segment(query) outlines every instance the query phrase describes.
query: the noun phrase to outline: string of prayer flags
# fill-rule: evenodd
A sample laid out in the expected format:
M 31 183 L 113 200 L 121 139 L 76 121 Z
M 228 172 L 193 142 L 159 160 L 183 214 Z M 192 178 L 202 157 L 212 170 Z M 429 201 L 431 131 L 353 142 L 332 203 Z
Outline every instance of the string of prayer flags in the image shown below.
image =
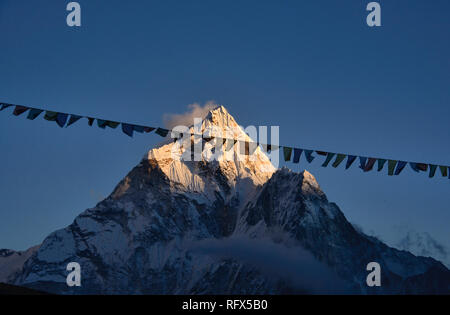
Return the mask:
M 434 177 L 438 167 L 441 175 L 450 179 L 450 166 L 385 159 L 381 158 L 369 158 L 365 156 L 360 156 L 339 153 L 339 154 L 318 150 L 308 150 L 299 148 L 270 144 L 261 144 L 258 142 L 214 137 L 210 135 L 202 134 L 196 134 L 192 131 L 190 134 L 192 143 L 192 137 L 202 138 L 204 144 L 216 139 L 215 143 L 226 147 L 226 151 L 230 151 L 235 146 L 238 141 L 240 142 L 239 146 L 240 152 L 246 155 L 252 155 L 260 145 L 265 152 L 269 153 L 283 148 L 283 157 L 286 162 L 300 163 L 301 155 L 304 153 L 307 162 L 312 163 L 315 158 L 314 151 L 317 155 L 326 157 L 321 167 L 327 167 L 332 161 L 332 166 L 335 168 L 339 167 L 347 158 L 344 168 L 348 170 L 359 156 L 359 168 L 366 172 L 372 171 L 376 164 L 378 172 L 382 171 L 386 163 L 388 164 L 388 176 L 400 175 L 408 163 L 412 170 L 417 173 L 429 171 L 429 178 Z M 68 127 L 76 123 L 82 118 L 87 118 L 89 126 L 92 126 L 97 119 L 97 126 L 102 129 L 110 128 L 115 130 L 120 124 L 122 127 L 122 132 L 132 138 L 135 132 L 140 133 L 150 133 L 156 130 L 155 133 L 164 138 L 171 134 L 175 141 L 182 138 L 183 134 L 171 130 L 131 124 L 123 122 L 112 121 L 104 119 L 52 111 L 48 110 L 0 102 L 0 111 L 13 107 L 13 116 L 19 116 L 28 111 L 27 120 L 34 120 L 44 113 L 44 119 L 48 121 L 53 121 L 57 123 L 60 128 Z

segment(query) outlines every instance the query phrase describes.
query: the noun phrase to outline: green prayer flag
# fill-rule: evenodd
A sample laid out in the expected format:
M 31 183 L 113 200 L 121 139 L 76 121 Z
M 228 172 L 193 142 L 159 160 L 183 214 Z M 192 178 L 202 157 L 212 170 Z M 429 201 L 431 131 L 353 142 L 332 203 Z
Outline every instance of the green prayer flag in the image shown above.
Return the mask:
M 346 155 L 344 154 L 338 154 L 335 161 L 332 165 L 334 168 L 337 168 L 343 161 L 346 157 Z
M 291 159 L 292 150 L 294 150 L 290 147 L 283 147 L 284 155 L 285 162 L 286 161 L 290 161 Z
M 109 121 L 107 122 L 107 126 L 113 129 L 116 129 L 120 124 L 119 122 Z
M 443 177 L 447 177 L 448 176 L 447 167 L 445 166 L 439 166 L 441 173 Z
M 437 167 L 437 165 L 434 165 L 430 164 L 430 168 L 429 177 L 430 178 L 434 177 Z
M 44 119 L 48 120 L 49 121 L 56 121 L 58 113 L 56 112 L 50 111 L 46 111 L 46 113 L 44 117 Z
M 169 130 L 161 128 L 159 128 L 154 132 L 157 134 L 161 136 L 162 137 L 166 137 L 168 135 L 169 131 Z
M 97 123 L 99 128 L 105 129 L 105 126 L 106 128 L 108 122 L 104 120 L 98 119 L 97 118 Z
M 389 176 L 393 176 L 394 175 L 395 167 L 398 161 L 394 160 L 389 160 L 388 163 L 388 174 Z
M 322 167 L 327 167 L 330 162 L 335 155 L 335 153 L 327 153 L 327 156 L 325 161 L 322 165 Z
M 380 172 L 383 168 L 385 164 L 388 161 L 385 159 L 378 159 L 378 170 L 376 171 Z

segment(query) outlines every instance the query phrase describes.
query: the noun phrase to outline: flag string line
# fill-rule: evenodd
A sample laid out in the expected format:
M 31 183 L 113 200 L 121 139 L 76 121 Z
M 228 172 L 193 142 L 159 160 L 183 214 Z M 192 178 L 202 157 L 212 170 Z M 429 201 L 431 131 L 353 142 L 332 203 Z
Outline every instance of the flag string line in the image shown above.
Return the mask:
M 165 138 L 170 133 L 177 133 L 179 137 L 173 138 L 176 140 L 182 138 L 184 134 L 205 139 L 215 139 L 230 140 L 234 141 L 233 146 L 238 142 L 248 144 L 255 144 L 254 149 L 261 145 L 266 152 L 274 151 L 283 149 L 284 161 L 287 162 L 299 163 L 301 155 L 304 155 L 309 164 L 317 157 L 313 153 L 326 157 L 325 161 L 321 166 L 326 167 L 330 164 L 335 168 L 344 163 L 346 169 L 350 168 L 359 157 L 360 163 L 360 167 L 365 173 L 376 167 L 380 173 L 384 168 L 385 164 L 388 164 L 388 175 L 399 175 L 408 164 L 416 172 L 425 172 L 429 170 L 429 178 L 433 177 L 439 167 L 442 176 L 450 178 L 450 167 L 445 165 L 417 162 L 413 162 L 369 156 L 355 155 L 294 147 L 281 145 L 273 145 L 269 143 L 261 143 L 252 139 L 249 141 L 245 140 L 212 135 L 205 137 L 205 135 L 193 132 L 185 133 L 163 128 L 146 126 L 110 120 L 89 116 L 53 111 L 45 109 L 21 105 L 0 102 L 0 112 L 7 108 L 14 107 L 13 116 L 19 116 L 29 111 L 28 120 L 34 120 L 44 112 L 44 119 L 51 121 L 55 121 L 61 128 L 68 127 L 83 118 L 87 118 L 91 127 L 97 121 L 98 126 L 102 129 L 110 128 L 115 129 L 122 124 L 122 131 L 129 136 L 133 138 L 133 132 L 142 133 L 150 133 L 156 129 L 155 133 Z

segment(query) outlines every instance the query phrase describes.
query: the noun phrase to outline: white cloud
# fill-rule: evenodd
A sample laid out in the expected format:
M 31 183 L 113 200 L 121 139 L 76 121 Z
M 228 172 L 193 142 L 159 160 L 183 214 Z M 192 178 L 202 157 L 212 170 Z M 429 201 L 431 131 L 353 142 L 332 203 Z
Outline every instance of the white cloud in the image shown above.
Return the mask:
M 214 109 L 218 106 L 215 102 L 211 101 L 202 106 L 197 103 L 195 103 L 188 105 L 188 111 L 183 114 L 164 114 L 163 119 L 164 124 L 167 129 L 171 129 L 176 126 L 192 126 L 194 123 L 194 118 L 199 118 L 204 119 L 208 112 Z

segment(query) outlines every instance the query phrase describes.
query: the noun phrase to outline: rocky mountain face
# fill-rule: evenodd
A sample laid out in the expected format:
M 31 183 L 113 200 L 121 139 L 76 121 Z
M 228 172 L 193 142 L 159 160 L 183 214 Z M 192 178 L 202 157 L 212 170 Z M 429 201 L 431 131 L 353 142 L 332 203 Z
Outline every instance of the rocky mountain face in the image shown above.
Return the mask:
M 11 282 L 17 275 L 21 273 L 24 264 L 39 248 L 39 246 L 35 246 L 25 251 L 17 251 L 6 249 L 0 249 L 0 283 L 4 283 Z
M 433 258 L 417 257 L 405 251 L 396 250 L 354 229 L 337 206 L 329 201 L 312 175 L 308 172 L 296 173 L 284 168 L 278 170 L 273 167 L 268 157 L 258 147 L 250 156 L 240 155 L 239 145 L 224 153 L 230 158 L 219 161 L 181 161 L 174 158 L 174 152 L 184 153 L 173 142 L 167 142 L 154 149 L 120 182 L 111 195 L 95 207 L 80 214 L 71 225 L 48 236 L 38 250 L 25 263 L 22 271 L 11 283 L 50 292 L 68 294 L 242 294 L 321 293 L 331 291 L 343 293 L 450 293 L 450 270 Z M 212 125 L 220 128 L 237 127 L 235 120 L 222 106 L 209 113 L 202 123 L 202 133 Z M 369 288 L 366 284 L 366 265 L 373 260 L 381 265 L 381 287 Z M 78 262 L 81 266 L 82 286 L 69 288 L 66 284 L 66 267 L 69 262 Z M 241 129 L 235 128 L 233 136 L 245 140 L 250 139 Z

